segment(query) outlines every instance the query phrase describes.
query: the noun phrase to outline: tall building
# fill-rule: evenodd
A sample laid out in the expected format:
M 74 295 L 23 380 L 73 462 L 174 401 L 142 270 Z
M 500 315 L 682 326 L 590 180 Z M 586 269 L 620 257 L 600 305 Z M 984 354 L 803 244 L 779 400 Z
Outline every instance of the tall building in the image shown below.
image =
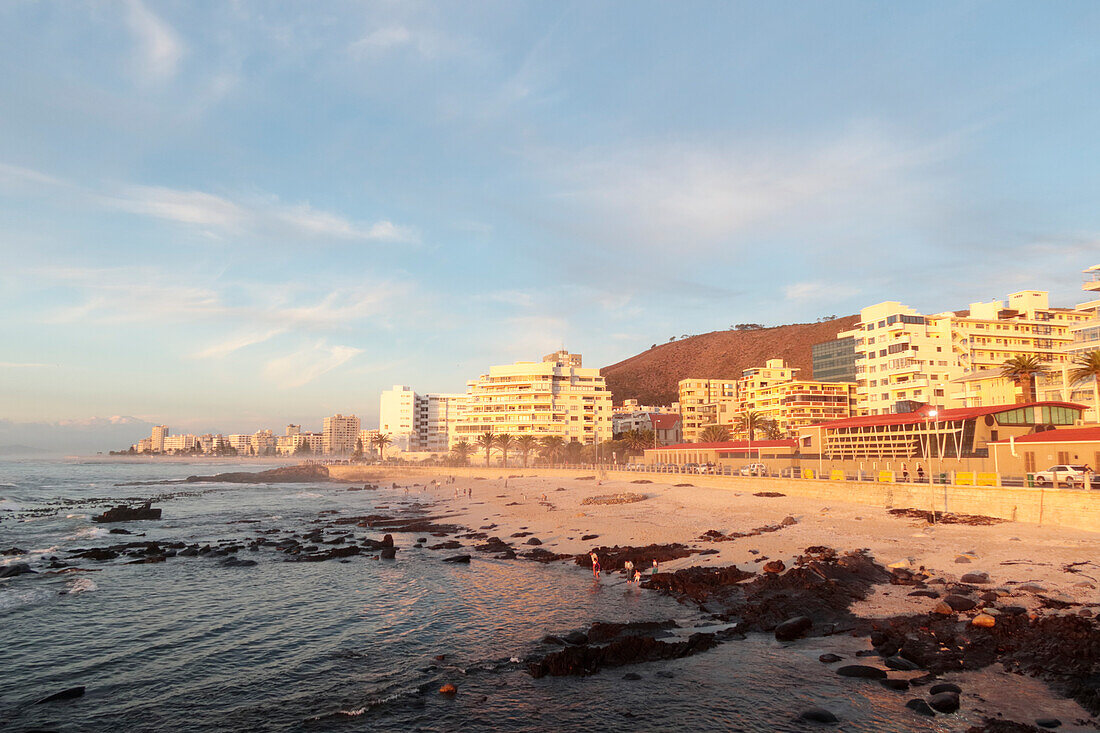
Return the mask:
M 391 439 L 390 448 L 399 451 L 409 451 L 413 449 L 416 439 L 416 394 L 409 386 L 395 385 L 389 390 L 381 392 L 379 429 L 381 433 L 390 435 Z
M 812 345 L 812 369 L 813 379 L 820 382 L 856 382 L 856 361 L 855 338 L 850 336 Z
M 162 452 L 171 453 L 187 452 L 192 451 L 196 447 L 197 441 L 196 436 L 189 434 L 184 435 L 165 435 L 162 440 Z
M 799 369 L 786 366 L 782 359 L 769 359 L 764 366 L 744 370 L 742 378 L 737 381 L 737 404 L 736 413 L 755 412 L 776 423 L 781 431 L 790 435 L 796 434 L 798 428 L 823 421 L 852 417 L 855 400 L 855 383 L 796 379 Z
M 151 439 L 151 448 L 152 452 L 159 453 L 164 452 L 165 448 L 164 445 L 165 439 L 169 434 L 169 430 L 168 426 L 162 425 L 157 425 L 152 428 Z
M 736 380 L 696 378 L 688 378 L 679 381 L 678 388 L 682 437 L 684 442 L 698 442 L 702 430 L 711 425 L 729 425 L 733 424 L 736 405 Z
M 1063 346 L 1065 360 L 1053 366 L 1049 374 L 1038 379 L 1038 399 L 1069 401 L 1085 405 L 1087 409 L 1083 413 L 1082 418 L 1085 423 L 1100 423 L 1100 407 L 1095 385 L 1091 382 L 1074 382 L 1071 377 L 1076 359 L 1090 352 L 1100 349 L 1100 298 L 1095 297 L 1100 294 L 1100 265 L 1094 265 L 1084 271 L 1083 290 L 1095 298 L 1079 304 L 1075 308 L 1084 318 L 1069 328 L 1071 340 Z
M 950 385 L 965 375 L 987 370 L 999 370 L 1008 359 L 1020 355 L 1038 355 L 1044 362 L 1055 366 L 1066 361 L 1065 346 L 1073 340 L 1069 329 L 1088 319 L 1088 314 L 1075 309 L 1050 307 L 1045 291 L 1022 291 L 1008 295 L 1008 300 L 972 304 L 968 311 L 948 312 L 927 316 L 897 302 L 886 302 L 862 309 L 860 321 L 854 329 L 839 336 L 855 338 L 857 395 L 860 409 L 871 415 L 910 411 L 917 404 L 954 405 L 948 392 L 960 393 Z
M 612 437 L 612 415 L 611 394 L 599 369 L 580 367 L 580 356 L 562 351 L 555 354 L 553 359 L 540 362 L 517 362 L 511 365 L 492 366 L 488 373 L 468 383 L 466 412 L 459 419 L 454 440 L 475 441 L 478 435 L 491 431 L 496 434 L 506 433 L 516 437 L 531 435 L 539 438 L 555 436 L 585 444 L 608 440 Z
M 349 455 L 354 451 L 360 428 L 360 421 L 358 417 L 353 415 L 348 416 L 336 415 L 324 418 L 322 430 L 323 442 L 322 452 L 326 455 Z
M 250 441 L 250 448 L 252 455 L 261 456 L 272 455 L 276 453 L 277 439 L 271 430 L 266 429 L 258 431 L 251 436 Z
M 443 393 L 430 393 L 422 395 L 416 395 L 415 428 L 416 439 L 414 449 L 420 451 L 445 452 L 449 450 L 459 422 L 466 411 L 468 396 L 464 393 L 447 394 Z

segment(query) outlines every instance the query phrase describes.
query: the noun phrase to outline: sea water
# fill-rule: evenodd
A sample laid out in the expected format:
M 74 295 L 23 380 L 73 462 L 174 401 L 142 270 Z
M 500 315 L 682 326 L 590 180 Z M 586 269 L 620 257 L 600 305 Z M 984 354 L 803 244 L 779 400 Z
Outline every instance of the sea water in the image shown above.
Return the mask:
M 585 628 L 590 622 L 675 619 L 685 627 L 708 622 L 692 608 L 610 577 L 599 582 L 571 563 L 540 564 L 475 556 L 468 566 L 440 562 L 448 554 L 413 548 L 416 536 L 395 534 L 399 551 L 394 562 L 354 556 L 346 562 L 295 563 L 273 550 L 238 553 L 259 563 L 254 567 L 222 567 L 216 558 L 174 557 L 159 565 L 73 560 L 83 573 L 25 575 L 0 581 L 0 729 L 73 731 L 664 730 L 802 731 L 816 728 L 795 718 L 805 707 L 824 706 L 839 716 L 844 731 L 961 731 L 982 718 L 982 704 L 965 696 L 961 713 L 927 720 L 903 708 L 910 694 L 889 691 L 874 683 L 841 678 L 816 659 L 825 650 L 851 655 L 867 641 L 840 637 L 780 644 L 764 634 L 730 642 L 691 658 L 605 670 L 591 677 L 532 679 L 521 660 L 541 650 L 541 637 Z M 74 461 L 0 462 L 0 550 L 16 545 L 28 555 L 0 558 L 0 563 L 26 562 L 43 572 L 47 556 L 67 560 L 67 549 L 105 546 L 140 539 L 205 543 L 259 536 L 259 530 L 280 529 L 273 537 L 311 530 L 322 511 L 343 515 L 394 514 L 430 498 L 413 490 L 350 491 L 340 484 L 239 485 L 198 483 L 119 487 L 124 482 L 169 480 L 221 471 L 262 469 L 270 466 Z M 1040 683 L 991 670 L 972 681 L 967 691 L 1010 687 L 1017 714 L 1059 714 L 1067 724 L 1084 713 L 1072 702 L 1054 699 Z M 110 503 L 158 497 L 162 520 L 98 526 L 90 520 Z M 34 705 L 42 697 L 81 684 L 88 690 L 80 699 Z M 123 527 L 144 537 L 106 534 L 109 526 Z M 459 688 L 454 697 L 437 694 L 445 682 Z M 640 674 L 641 680 L 623 680 L 626 671 Z

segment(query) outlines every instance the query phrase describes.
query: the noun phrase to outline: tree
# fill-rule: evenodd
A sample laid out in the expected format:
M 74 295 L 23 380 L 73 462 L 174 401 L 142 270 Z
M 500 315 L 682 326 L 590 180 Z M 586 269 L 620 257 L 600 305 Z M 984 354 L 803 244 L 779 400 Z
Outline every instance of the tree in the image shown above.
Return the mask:
M 740 413 L 737 419 L 737 425 L 739 432 L 747 433 L 749 442 L 755 440 L 755 431 L 763 427 L 766 418 L 760 413 L 750 410 Z
M 642 454 L 646 448 L 654 447 L 654 439 L 653 432 L 648 430 L 638 430 L 634 429 L 626 432 L 623 437 L 626 446 L 628 450 Z
M 1020 354 L 1005 361 L 1001 370 L 1002 376 L 1010 379 L 1018 385 L 1022 384 L 1024 389 L 1023 401 L 1027 403 L 1035 402 L 1035 382 L 1037 376 L 1049 373 L 1049 369 L 1044 365 L 1040 357 L 1034 354 Z
M 546 436 L 541 441 L 541 445 L 540 454 L 548 460 L 553 466 L 564 449 L 565 442 L 563 438 L 559 436 Z
M 392 435 L 389 433 L 379 433 L 371 438 L 371 443 L 379 449 L 379 460 L 380 462 L 384 461 L 384 451 L 387 446 L 392 443 Z
M 525 469 L 528 465 L 528 457 L 530 452 L 535 449 L 538 444 L 538 439 L 532 435 L 526 434 L 519 437 L 516 441 L 516 445 L 523 458 L 523 466 Z
M 1074 384 L 1092 382 L 1094 405 L 1100 416 L 1100 349 L 1096 349 L 1079 355 L 1073 361 L 1074 367 L 1069 375 Z
M 477 445 L 485 450 L 485 456 L 486 466 L 490 466 L 491 451 L 495 444 L 495 436 L 491 429 L 484 433 L 477 438 Z
M 699 437 L 699 442 L 724 442 L 730 440 L 729 429 L 723 425 L 710 425 L 702 430 Z
M 765 440 L 782 440 L 785 436 L 777 421 L 770 419 L 764 421 L 761 427 Z
M 564 446 L 564 451 L 567 461 L 571 463 L 579 463 L 584 446 L 578 441 L 578 440 L 574 439 Z
M 464 440 L 457 443 L 452 447 L 452 451 L 456 456 L 462 466 L 468 465 L 469 457 L 475 450 L 473 446 L 468 442 Z
M 358 461 L 363 458 L 364 448 L 362 438 L 357 438 L 354 451 L 351 457 L 353 461 Z
M 506 467 L 507 463 L 508 451 L 515 446 L 515 439 L 509 434 L 505 433 L 503 434 L 499 434 L 494 437 L 494 442 L 496 446 L 502 453 L 502 465 Z
M 303 439 L 295 449 L 295 455 L 301 455 L 303 456 L 311 454 L 311 449 L 308 440 Z M 232 448 L 228 449 L 232 451 Z M 234 449 L 234 453 L 236 452 Z

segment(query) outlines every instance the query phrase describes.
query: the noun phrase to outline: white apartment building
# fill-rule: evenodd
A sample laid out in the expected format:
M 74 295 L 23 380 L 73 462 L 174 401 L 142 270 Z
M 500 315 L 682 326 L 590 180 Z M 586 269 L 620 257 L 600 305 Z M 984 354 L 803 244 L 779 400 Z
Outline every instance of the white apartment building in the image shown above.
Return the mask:
M 162 425 L 152 427 L 151 440 L 151 451 L 159 453 L 165 451 L 164 443 L 165 439 L 169 434 L 169 430 L 168 426 Z
M 416 394 L 408 385 L 395 385 L 389 390 L 381 392 L 379 429 L 381 433 L 390 435 L 391 439 L 389 450 L 402 451 L 413 450 L 416 439 Z
M 554 361 L 532 362 L 517 362 L 511 365 L 492 366 L 488 373 L 468 383 L 466 413 L 458 421 L 454 441 L 474 442 L 478 436 L 488 431 L 498 434 L 506 433 L 515 437 L 530 435 L 537 437 L 560 436 L 566 440 L 589 444 L 612 438 L 612 413 L 611 394 L 599 369 L 580 367 L 581 355 L 558 352 Z
M 197 437 L 189 433 L 184 435 L 165 435 L 162 440 L 162 451 L 166 453 L 171 453 L 192 451 L 198 443 Z
M 276 437 L 271 430 L 260 430 L 252 435 L 250 441 L 250 447 L 252 454 L 257 456 L 272 455 L 276 453 L 277 441 Z
M 358 417 L 353 415 L 348 416 L 336 415 L 324 418 L 322 431 L 323 439 L 323 454 L 328 455 L 349 455 L 354 451 L 360 428 L 360 421 Z
M 251 455 L 252 441 L 252 434 L 233 434 L 226 436 L 225 441 L 227 447 L 232 448 L 237 451 L 237 455 L 244 456 Z
M 456 435 L 456 428 L 461 418 L 465 415 L 467 404 L 467 395 L 463 393 L 431 393 L 416 396 L 415 404 L 416 408 L 414 425 L 416 438 L 413 450 L 425 452 L 446 452 L 450 450 L 453 436 Z

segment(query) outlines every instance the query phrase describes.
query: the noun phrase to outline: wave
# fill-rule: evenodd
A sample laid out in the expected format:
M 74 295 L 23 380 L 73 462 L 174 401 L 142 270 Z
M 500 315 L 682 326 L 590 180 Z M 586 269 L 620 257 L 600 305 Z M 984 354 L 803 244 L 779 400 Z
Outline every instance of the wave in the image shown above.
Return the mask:
M 304 498 L 320 498 L 324 495 L 318 493 L 310 492 L 301 492 L 294 494 L 295 497 Z
M 80 540 L 96 538 L 105 536 L 109 533 L 108 529 L 101 527 L 84 527 L 71 534 L 64 537 L 65 540 Z
M 55 598 L 57 594 L 53 591 L 45 588 L 23 589 L 0 590 L 0 613 L 47 602 Z
M 0 511 L 18 511 L 22 509 L 22 505 L 14 501 L 0 497 Z
M 97 584 L 89 578 L 77 578 L 68 584 L 67 588 L 61 593 L 71 595 L 86 592 L 92 592 L 98 590 Z
M 87 518 L 88 514 L 67 514 L 66 517 L 67 519 L 76 518 Z

